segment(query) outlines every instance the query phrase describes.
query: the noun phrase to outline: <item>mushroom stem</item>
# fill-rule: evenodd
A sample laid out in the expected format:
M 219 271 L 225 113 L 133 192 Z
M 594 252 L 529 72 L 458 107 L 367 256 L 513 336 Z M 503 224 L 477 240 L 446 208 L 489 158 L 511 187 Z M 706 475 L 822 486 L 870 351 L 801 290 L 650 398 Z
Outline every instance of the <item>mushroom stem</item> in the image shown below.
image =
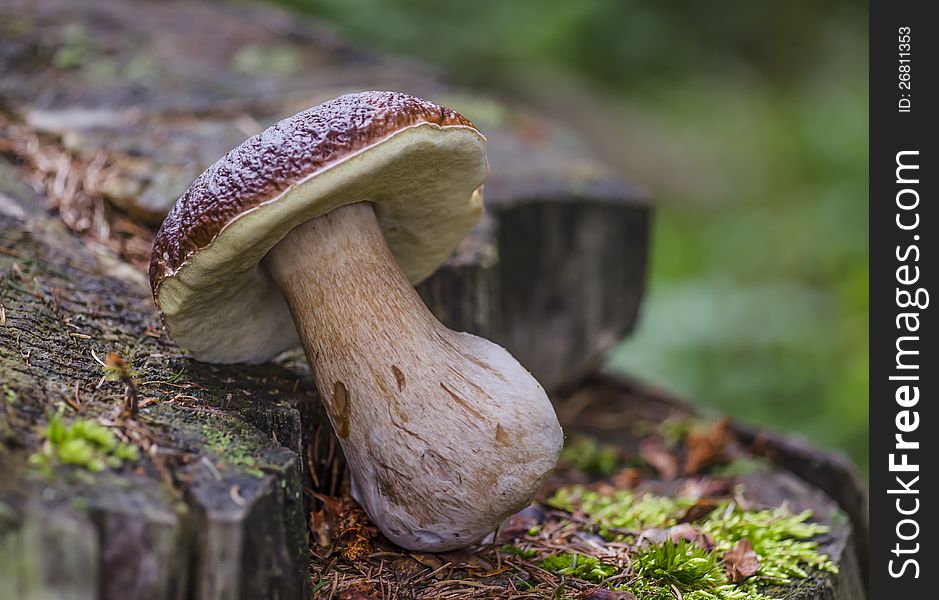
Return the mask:
M 435 320 L 399 267 L 383 238 L 370 203 L 347 205 L 296 227 L 272 249 L 264 261 L 287 301 L 322 398 L 349 465 L 354 496 L 387 537 L 408 549 L 437 551 L 460 547 L 478 541 L 514 512 L 528 504 L 556 462 L 563 436 L 550 402 L 538 382 L 501 347 L 476 336 L 451 331 Z

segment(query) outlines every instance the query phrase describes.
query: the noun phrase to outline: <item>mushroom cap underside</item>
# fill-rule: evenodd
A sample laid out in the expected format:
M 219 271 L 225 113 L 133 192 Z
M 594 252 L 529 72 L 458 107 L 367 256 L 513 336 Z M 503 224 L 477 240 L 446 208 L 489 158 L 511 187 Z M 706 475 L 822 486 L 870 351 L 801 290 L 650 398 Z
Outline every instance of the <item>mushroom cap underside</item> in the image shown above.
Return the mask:
M 488 171 L 484 137 L 466 120 L 451 111 L 403 94 L 369 93 L 343 97 L 287 119 L 242 144 L 197 179 L 168 216 L 155 241 L 150 272 L 155 299 L 172 339 L 200 360 L 219 363 L 262 362 L 299 344 L 293 319 L 280 292 L 262 264 L 263 257 L 295 226 L 351 202 L 372 202 L 383 234 L 400 267 L 413 284 L 423 280 L 445 261 L 482 215 L 482 187 Z M 341 117 L 310 124 L 311 115 L 331 114 L 342 107 Z M 324 156 L 320 146 L 328 142 L 330 149 Z

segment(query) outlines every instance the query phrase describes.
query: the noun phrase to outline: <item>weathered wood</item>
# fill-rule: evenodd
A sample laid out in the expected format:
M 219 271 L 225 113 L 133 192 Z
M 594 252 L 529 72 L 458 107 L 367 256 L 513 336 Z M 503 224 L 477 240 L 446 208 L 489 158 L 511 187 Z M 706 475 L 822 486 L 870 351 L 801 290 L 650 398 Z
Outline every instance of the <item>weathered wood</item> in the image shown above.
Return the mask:
M 485 191 L 489 217 L 445 268 L 420 287 L 421 294 L 448 328 L 473 332 L 504 345 L 550 390 L 593 368 L 605 350 L 633 327 L 643 289 L 648 244 L 649 210 L 642 194 L 599 162 L 569 132 L 500 102 L 456 92 L 426 67 L 365 53 L 340 41 L 317 24 L 271 8 L 205 1 L 160 3 L 110 0 L 8 0 L 0 12 L 4 29 L 0 39 L 0 103 L 16 113 L 29 130 L 45 133 L 63 152 L 100 171 L 94 181 L 86 181 L 89 196 L 101 197 L 152 225 L 158 225 L 176 198 L 205 167 L 260 128 L 299 110 L 345 92 L 366 89 L 397 89 L 430 98 L 470 116 L 488 137 L 492 174 Z M 133 250 L 147 260 L 145 245 Z
M 159 323 L 143 278 L 107 252 L 94 253 L 53 220 L 22 221 L 9 213 L 30 213 L 30 206 L 16 203 L 17 210 L 0 210 L 0 382 L 4 386 L 0 421 L 0 598 L 253 598 L 271 594 L 284 598 L 303 598 L 308 587 L 305 512 L 302 494 L 301 413 L 316 413 L 315 396 L 305 365 L 216 368 L 189 361 L 160 332 Z M 28 456 L 41 448 L 40 429 L 55 410 L 64 410 L 67 418 L 114 420 L 124 400 L 119 384 L 102 382 L 102 369 L 95 360 L 112 350 L 132 361 L 144 406 L 132 429 L 144 433 L 154 454 L 131 468 L 97 473 L 65 466 L 46 476 L 27 465 Z M 0 196 L 12 205 L 7 186 L 0 185 Z M 309 429 L 325 421 L 306 415 Z M 81 407 L 79 414 L 66 406 L 66 400 Z
M 795 512 L 811 510 L 815 521 L 828 525 L 832 530 L 818 542 L 820 550 L 830 556 L 840 571 L 836 575 L 820 573 L 786 587 L 775 587 L 768 592 L 771 596 L 791 600 L 860 600 L 866 597 L 867 546 L 868 532 L 866 514 L 861 518 L 856 512 L 858 494 L 865 496 L 853 468 L 836 454 L 801 443 L 797 438 L 763 430 L 759 431 L 731 422 L 731 429 L 750 454 L 768 458 L 772 465 L 770 470 L 762 470 L 740 477 L 745 498 L 759 505 L 778 506 L 785 503 Z M 558 396 L 559 418 L 567 433 L 575 431 L 624 448 L 629 454 L 640 456 L 642 435 L 649 425 L 696 415 L 693 407 L 666 391 L 620 375 L 591 374 Z M 791 449 L 800 448 L 798 457 Z

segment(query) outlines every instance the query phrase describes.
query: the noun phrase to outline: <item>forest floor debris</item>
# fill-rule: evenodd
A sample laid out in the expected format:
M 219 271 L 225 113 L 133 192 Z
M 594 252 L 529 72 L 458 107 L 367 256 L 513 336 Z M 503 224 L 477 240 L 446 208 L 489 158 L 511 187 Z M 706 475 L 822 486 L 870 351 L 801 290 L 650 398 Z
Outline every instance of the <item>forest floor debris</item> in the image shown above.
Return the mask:
M 759 506 L 748 500 L 738 473 L 768 467 L 739 445 L 723 420 L 710 423 L 686 420 L 677 433 L 668 429 L 677 423 L 667 422 L 646 439 L 674 465 L 684 464 L 684 474 L 668 469 L 669 481 L 663 481 L 662 456 L 649 461 L 645 451 L 635 456 L 586 436 L 573 436 L 543 494 L 532 505 L 510 518 L 501 529 L 473 549 L 431 554 L 404 551 L 386 540 L 347 494 L 331 497 L 316 493 L 317 505 L 310 518 L 312 553 L 311 572 L 315 597 L 351 600 L 398 598 L 505 598 L 689 600 L 767 600 L 774 597 L 773 587 L 838 569 L 818 547 L 829 528 L 813 521 L 811 511 L 793 512 L 786 506 Z

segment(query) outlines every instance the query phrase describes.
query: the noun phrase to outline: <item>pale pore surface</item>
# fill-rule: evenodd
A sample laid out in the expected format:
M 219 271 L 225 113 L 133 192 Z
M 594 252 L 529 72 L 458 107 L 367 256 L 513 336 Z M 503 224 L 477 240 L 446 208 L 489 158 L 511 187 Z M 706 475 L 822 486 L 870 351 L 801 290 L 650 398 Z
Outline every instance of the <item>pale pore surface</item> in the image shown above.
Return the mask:
M 288 302 L 323 400 L 350 467 L 354 496 L 386 536 L 405 548 L 438 551 L 475 543 L 516 511 L 528 504 L 554 465 L 562 445 L 562 433 L 551 404 L 540 384 L 501 346 L 471 335 L 450 331 L 435 320 L 395 262 L 367 203 L 346 206 L 295 228 L 268 255 L 266 263 Z
M 222 363 L 261 362 L 300 344 L 287 307 L 279 290 L 259 262 L 293 227 L 351 202 L 366 200 L 373 202 L 383 235 L 408 279 L 415 284 L 430 275 L 452 252 L 483 215 L 481 188 L 487 174 L 484 139 L 474 128 L 423 123 L 398 132 L 307 177 L 273 199 L 246 212 L 227 225 L 213 241 L 162 282 L 157 296 L 166 326 L 175 342 L 201 361 Z

